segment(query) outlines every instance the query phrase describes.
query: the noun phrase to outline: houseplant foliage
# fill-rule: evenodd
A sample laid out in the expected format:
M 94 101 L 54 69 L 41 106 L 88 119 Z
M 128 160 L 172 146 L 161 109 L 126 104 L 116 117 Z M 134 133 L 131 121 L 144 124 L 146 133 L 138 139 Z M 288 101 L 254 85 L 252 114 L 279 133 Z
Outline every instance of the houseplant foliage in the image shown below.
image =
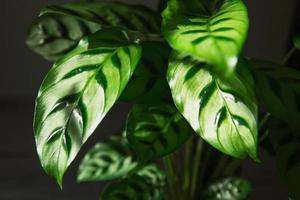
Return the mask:
M 76 2 L 45 7 L 30 29 L 26 43 L 35 52 L 54 63 L 41 85 L 36 102 L 34 122 L 34 133 L 38 155 L 42 165 L 48 175 L 56 179 L 59 185 L 63 186 L 63 176 L 80 150 L 112 107 L 119 102 L 131 103 L 132 108 L 122 130 L 117 134 L 104 141 L 100 141 L 86 154 L 79 167 L 78 182 L 97 181 L 112 181 L 101 194 L 102 200 L 135 199 L 196 199 L 201 198 L 211 200 L 219 199 L 238 200 L 248 199 L 252 187 L 248 181 L 238 177 L 241 162 L 248 157 L 255 161 L 259 161 L 257 150 L 266 141 L 270 141 L 273 147 L 280 175 L 289 188 L 289 198 L 297 200 L 300 196 L 296 182 L 300 178 L 299 127 L 297 123 L 300 119 L 300 75 L 298 71 L 284 66 L 291 54 L 300 46 L 299 37 L 294 38 L 295 47 L 287 55 L 281 64 L 242 57 L 242 49 L 248 33 L 249 23 L 247 9 L 242 0 L 162 0 L 157 12 L 143 6 L 129 5 L 117 2 L 96 0 L 96 1 Z

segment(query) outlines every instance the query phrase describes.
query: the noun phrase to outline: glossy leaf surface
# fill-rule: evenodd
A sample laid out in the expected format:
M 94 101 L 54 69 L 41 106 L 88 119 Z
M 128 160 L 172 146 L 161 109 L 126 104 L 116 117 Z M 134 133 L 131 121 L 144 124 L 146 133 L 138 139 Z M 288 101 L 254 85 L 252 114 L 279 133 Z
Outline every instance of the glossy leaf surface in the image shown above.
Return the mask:
M 255 80 L 257 97 L 259 101 L 268 112 L 272 115 L 288 123 L 295 129 L 299 130 L 300 112 L 300 72 L 294 69 L 286 67 L 279 66 L 276 64 L 269 62 L 257 60 L 250 60 L 251 68 L 253 72 Z
M 281 177 L 287 185 L 291 199 L 299 199 L 300 197 L 299 183 L 300 175 L 300 140 L 299 133 L 295 133 L 294 131 L 289 128 L 288 124 L 274 119 L 270 120 L 270 126 L 269 133 L 270 139 L 275 151 L 276 155 L 276 161 L 278 170 Z
M 36 102 L 34 125 L 35 136 L 38 153 L 43 167 L 48 174 L 56 179 L 61 186 L 64 173 L 84 143 L 90 136 L 116 101 L 129 81 L 133 73 L 141 55 L 141 47 L 128 40 L 128 35 L 126 32 L 113 29 L 107 29 L 83 39 L 75 50 L 68 54 L 57 62 L 47 75 L 40 89 Z
M 97 181 L 108 180 L 125 177 L 128 173 L 134 169 L 138 164 L 133 157 L 129 150 L 128 146 L 126 142 L 123 138 L 115 137 L 111 137 L 109 140 L 97 143 L 85 156 L 79 167 L 78 181 L 82 182 L 83 181 Z
M 170 49 L 166 43 L 160 42 L 143 42 L 142 45 L 143 51 L 141 60 L 131 80 L 125 90 L 120 99 L 127 102 L 137 103 L 139 104 L 163 102 L 170 98 L 170 91 L 165 77 L 167 69 Z
M 26 43 L 34 52 L 40 55 L 49 60 L 56 60 L 75 48 L 82 37 L 94 33 L 100 29 L 100 25 L 88 21 L 80 20 L 70 16 L 53 14 L 50 14 L 39 17 L 37 20 L 32 26 L 29 33 Z
M 252 189 L 250 183 L 247 181 L 243 179 L 239 178 L 226 178 L 209 186 L 209 187 L 206 192 L 205 197 L 206 200 L 247 200 Z
M 61 14 L 75 17 L 81 19 L 97 23 L 105 27 L 109 27 L 116 26 L 121 27 L 124 29 L 146 32 L 156 33 L 160 32 L 160 19 L 159 15 L 155 12 L 143 6 L 137 6 L 114 2 L 99 1 L 97 2 L 78 2 L 68 3 L 63 5 L 57 6 L 49 6 L 43 9 L 41 15 L 52 13 Z
M 249 23 L 247 10 L 242 0 L 170 0 L 166 9 L 163 13 L 163 33 L 166 39 L 173 48 L 181 52 L 188 53 L 209 64 L 216 66 L 217 70 L 222 72 L 222 74 L 232 72 L 238 61 L 238 58 L 247 35 Z
M 181 115 L 176 109 L 177 108 L 168 105 L 154 106 L 144 105 L 146 106 L 139 105 L 135 105 L 129 115 L 127 120 L 126 131 L 126 135 L 130 146 L 135 153 L 142 161 L 146 161 L 162 157 L 166 155 L 171 153 L 183 145 L 193 132 L 189 125 Z
M 208 70 L 210 67 L 187 56 L 183 55 L 174 54 L 170 62 L 167 76 L 174 101 L 176 106 L 193 128 L 200 136 L 213 146 L 226 154 L 239 158 L 243 158 L 248 154 L 252 159 L 257 159 L 256 150 L 257 152 L 257 127 L 256 123 L 257 107 L 251 79 L 251 75 L 248 71 L 246 67 L 240 66 L 237 74 L 232 74 L 228 79 L 223 79 Z

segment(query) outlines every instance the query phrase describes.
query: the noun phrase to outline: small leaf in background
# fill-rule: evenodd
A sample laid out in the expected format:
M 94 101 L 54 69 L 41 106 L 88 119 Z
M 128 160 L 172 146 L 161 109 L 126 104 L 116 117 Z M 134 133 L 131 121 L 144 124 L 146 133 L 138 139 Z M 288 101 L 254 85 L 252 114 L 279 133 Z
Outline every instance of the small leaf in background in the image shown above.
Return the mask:
M 167 82 L 165 76 L 167 70 L 170 48 L 166 43 L 160 42 L 142 42 L 142 56 L 139 64 L 131 79 L 123 93 L 120 98 L 121 101 L 124 101 L 137 104 L 145 104 L 163 102 L 167 100 L 171 96 L 169 87 Z
M 238 61 L 238 58 L 246 38 L 249 26 L 249 22 L 247 10 L 242 0 L 170 0 L 167 7 L 163 13 L 163 23 L 162 30 L 166 39 L 173 48 L 181 52 L 190 54 L 195 57 L 216 67 L 216 71 L 227 74 L 233 71 Z
M 139 164 L 135 160 L 130 152 L 125 139 L 117 137 L 111 137 L 109 140 L 97 143 L 85 156 L 79 167 L 78 181 L 82 182 L 83 181 L 97 181 L 108 180 L 125 177 L 131 171 Z
M 160 170 L 156 164 L 148 164 L 140 169 L 134 174 L 136 174 L 142 177 L 150 184 L 156 187 L 160 187 L 162 188 L 165 186 L 166 182 L 166 177 L 164 173 Z
M 34 127 L 35 137 L 38 154 L 43 167 L 48 174 L 56 179 L 61 186 L 64 173 L 75 157 L 82 146 L 94 131 L 121 94 L 133 73 L 141 55 L 141 47 L 128 40 L 128 33 L 114 29 L 104 29 L 82 40 L 77 48 L 58 61 L 50 71 L 43 82 L 36 100 Z
M 255 80 L 256 88 L 255 86 L 256 95 L 258 99 L 260 104 L 272 115 L 288 123 L 294 129 L 299 130 L 300 112 L 300 72 L 294 69 L 286 67 L 279 66 L 276 64 L 270 62 L 258 60 L 251 60 L 250 63 L 251 67 Z
M 162 157 L 171 153 L 176 150 L 184 144 L 193 132 L 189 125 L 176 109 L 177 108 L 167 105 L 159 105 L 155 106 L 143 105 L 134 105 L 128 117 L 126 127 L 126 134 L 129 144 L 131 148 L 135 153 L 141 161 L 147 161 Z
M 76 17 L 76 18 L 94 22 L 103 26 L 104 27 L 120 27 L 128 30 L 145 32 L 158 33 L 160 32 L 160 18 L 159 14 L 144 6 L 138 6 L 123 4 L 124 3 L 99 1 L 97 2 L 75 2 L 57 6 L 58 5 L 48 6 L 42 10 L 41 15 L 49 14 L 50 13 L 61 14 Z
M 118 182 L 113 183 L 107 186 L 102 193 L 100 200 L 138 200 L 162 200 L 164 195 L 163 191 L 162 193 L 162 188 L 154 186 L 150 184 L 142 177 L 137 175 L 134 175 L 129 177 Z
M 281 177 L 288 186 L 289 194 L 292 199 L 300 199 L 299 181 L 300 179 L 300 140 L 299 133 L 295 133 L 288 125 L 287 123 L 275 119 L 271 119 L 269 124 L 270 124 L 269 134 L 270 140 L 274 148 L 276 155 L 276 161 L 278 170 Z
M 205 64 L 193 59 L 189 56 L 176 54 L 174 53 L 170 62 L 167 77 L 175 104 L 178 109 L 183 115 L 197 133 L 210 144 L 221 151 L 229 155 L 239 158 L 244 158 L 247 154 L 256 161 L 257 159 L 257 126 L 256 122 L 257 114 L 257 108 L 254 90 L 251 80 L 252 78 L 246 66 L 238 66 L 238 73 L 234 73 L 227 79 L 222 79 L 216 74 L 209 71 L 210 67 Z
M 205 194 L 205 199 L 208 200 L 244 200 L 248 199 L 252 189 L 250 183 L 244 179 L 231 177 L 232 178 L 227 178 L 219 181 L 209 186 Z
M 50 14 L 39 17 L 37 20 L 32 26 L 29 33 L 26 43 L 34 52 L 40 55 L 49 60 L 55 61 L 67 53 L 75 48 L 82 37 L 94 33 L 100 29 L 100 25 L 90 22 L 82 20 L 79 20 L 73 17 L 63 15 L 51 14 Z
M 294 46 L 298 49 L 300 49 L 300 36 L 298 35 L 293 38 Z

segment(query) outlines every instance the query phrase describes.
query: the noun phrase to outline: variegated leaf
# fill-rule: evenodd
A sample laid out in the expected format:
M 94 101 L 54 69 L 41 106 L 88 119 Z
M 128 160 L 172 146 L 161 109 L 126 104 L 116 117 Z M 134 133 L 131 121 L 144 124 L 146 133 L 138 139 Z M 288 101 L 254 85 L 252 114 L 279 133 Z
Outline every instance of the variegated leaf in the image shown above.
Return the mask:
M 244 158 L 247 154 L 253 159 L 257 160 L 257 126 L 256 122 L 257 112 L 257 108 L 256 101 L 251 81 L 251 75 L 245 66 L 239 66 L 236 73 L 225 79 L 210 71 L 207 65 L 191 58 L 185 55 L 174 54 L 170 62 L 167 76 L 175 104 L 179 110 L 197 133 L 210 144 L 221 151 L 229 155 L 239 158 Z
M 255 80 L 257 97 L 259 101 L 266 110 L 272 115 L 288 123 L 294 130 L 299 130 L 300 112 L 300 72 L 294 69 L 286 67 L 279 66 L 276 64 L 270 62 L 258 60 L 250 60 L 251 66 Z
M 141 60 L 131 80 L 125 90 L 120 99 L 127 102 L 131 102 L 140 104 L 161 102 L 165 101 L 171 97 L 169 88 L 165 76 L 167 69 L 170 49 L 166 43 L 160 42 L 143 42 L 142 45 L 143 51 Z
M 160 16 L 155 12 L 146 7 L 142 6 L 138 6 L 130 5 L 125 4 L 116 2 L 98 1 L 99 2 L 78 2 L 68 3 L 63 5 L 57 6 L 48 6 L 42 10 L 41 15 L 52 13 L 61 14 L 71 16 L 100 24 L 101 26 L 106 27 L 116 26 L 121 27 L 124 29 L 152 33 L 160 33 Z
M 269 135 L 270 139 L 275 151 L 276 155 L 276 161 L 278 170 L 281 177 L 287 185 L 291 199 L 300 199 L 299 181 L 300 177 L 300 139 L 299 134 L 290 129 L 287 123 L 277 120 L 271 118 L 270 123 Z
M 100 25 L 95 23 L 89 22 L 84 20 L 80 20 L 69 16 L 57 14 L 47 14 L 49 15 L 44 15 L 38 18 L 36 22 L 32 26 L 29 33 L 26 43 L 35 53 L 39 54 L 45 58 L 49 60 L 56 60 L 75 48 L 82 37 L 94 33 L 100 29 Z
M 162 157 L 166 155 L 171 153 L 183 145 L 190 136 L 193 131 L 189 125 L 181 115 L 176 109 L 177 108 L 167 105 L 160 105 L 154 106 L 144 105 L 146 106 L 139 105 L 135 105 L 132 110 L 128 116 L 126 127 L 126 134 L 129 144 L 131 148 L 135 153 L 141 161 L 147 161 Z
M 82 182 L 83 181 L 97 181 L 108 180 L 125 177 L 131 171 L 136 168 L 138 164 L 133 157 L 131 152 L 129 150 L 127 143 L 124 138 L 114 137 L 109 138 L 111 139 L 101 142 L 97 143 L 85 156 L 79 167 L 78 181 Z
M 238 61 L 238 58 L 247 35 L 249 23 L 247 10 L 242 0 L 170 0 L 166 9 L 163 13 L 163 33 L 166 39 L 173 48 L 181 52 L 187 53 L 192 55 L 203 61 L 216 66 L 217 70 L 222 72 L 222 74 L 232 72 Z
M 141 56 L 141 47 L 128 39 L 133 37 L 124 31 L 120 31 L 115 29 L 104 29 L 82 40 L 77 48 L 58 61 L 50 71 L 43 82 L 36 100 L 34 127 L 35 137 L 38 153 L 43 167 L 50 176 L 55 177 L 61 186 L 64 173 L 77 154 L 81 147 L 90 136 L 116 101 L 129 81 Z
M 248 199 L 249 195 L 250 194 L 252 189 L 250 184 L 249 182 L 245 180 L 240 178 L 236 178 L 232 177 L 233 178 L 228 178 L 221 180 L 218 182 L 216 182 L 209 186 L 205 194 L 205 199 L 208 200 L 244 200 Z

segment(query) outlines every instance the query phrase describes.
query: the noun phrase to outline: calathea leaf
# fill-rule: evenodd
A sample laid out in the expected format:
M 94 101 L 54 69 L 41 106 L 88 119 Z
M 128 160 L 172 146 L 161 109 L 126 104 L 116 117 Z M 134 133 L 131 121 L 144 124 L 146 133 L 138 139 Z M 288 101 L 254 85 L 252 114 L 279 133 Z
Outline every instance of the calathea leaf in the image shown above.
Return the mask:
M 143 50 L 142 57 L 138 66 L 134 73 L 132 78 L 119 100 L 130 102 L 143 104 L 148 103 L 162 102 L 170 97 L 170 91 L 165 76 L 167 69 L 170 49 L 166 43 L 160 42 L 143 42 L 142 45 Z
M 133 73 L 141 55 L 141 47 L 128 39 L 135 37 L 126 32 L 113 29 L 104 29 L 82 40 L 77 48 L 58 61 L 47 75 L 40 89 L 36 102 L 34 124 L 34 128 L 37 150 L 43 167 L 50 176 L 55 177 L 60 185 L 62 184 L 63 175 L 83 144 L 87 140 L 116 101 L 124 89 Z
M 233 74 L 229 77 L 224 79 L 213 73 L 208 70 L 210 67 L 205 64 L 184 55 L 174 54 L 171 59 L 168 70 L 167 77 L 175 104 L 178 109 L 183 115 L 197 133 L 210 144 L 221 151 L 229 155 L 239 158 L 243 158 L 248 154 L 252 159 L 257 159 L 257 127 L 256 123 L 257 109 L 253 86 L 249 80 L 251 80 L 251 75 L 245 66 L 239 66 L 237 71 L 240 73 Z
M 163 13 L 163 33 L 166 39 L 173 48 L 181 52 L 190 54 L 201 60 L 213 65 L 219 71 L 228 73 L 232 71 L 238 62 L 238 58 L 248 32 L 249 21 L 246 7 L 241 0 L 170 0 L 167 7 Z
M 116 137 L 111 137 L 109 140 L 102 142 L 97 143 L 86 155 L 81 163 L 79 168 L 78 181 L 97 181 L 108 180 L 125 177 L 129 172 L 136 168 L 138 164 L 133 157 L 124 138 Z
M 192 130 L 189 125 L 181 115 L 176 109 L 177 108 L 167 105 L 158 105 L 154 106 L 144 105 L 134 105 L 128 117 L 126 127 L 126 134 L 129 144 L 131 148 L 141 161 L 147 161 L 161 157 L 171 153 L 185 143 L 187 139 L 191 136 Z
M 299 133 L 295 133 L 294 131 L 290 129 L 287 123 L 275 119 L 271 119 L 269 123 L 270 127 L 269 130 L 269 134 L 270 140 L 274 148 L 276 155 L 276 161 L 279 173 L 281 177 L 288 186 L 290 197 L 293 199 L 300 199 L 299 183 L 300 175 L 300 140 Z
M 150 164 L 141 168 L 130 176 L 125 179 L 115 183 L 110 184 L 104 191 L 102 195 L 102 200 L 125 200 L 123 199 L 134 200 L 138 199 L 147 200 L 162 200 L 164 195 L 164 187 L 166 182 L 166 178 L 164 173 L 154 164 Z
M 100 29 L 100 25 L 90 22 L 83 20 L 79 20 L 73 17 L 68 16 L 64 15 L 52 14 L 48 14 L 42 16 L 38 18 L 31 28 L 27 39 L 26 44 L 35 52 L 40 55 L 49 60 L 56 60 L 75 48 L 81 38 L 87 35 L 94 33 Z
M 300 74 L 297 70 L 286 67 L 279 66 L 276 64 L 270 62 L 257 60 L 250 60 L 251 67 L 255 80 L 257 97 L 259 101 L 268 112 L 272 115 L 290 124 L 292 128 L 299 130 L 300 112 Z
M 298 35 L 293 38 L 294 46 L 298 49 L 300 49 L 300 36 Z
M 155 12 L 143 6 L 126 5 L 122 3 L 112 2 L 98 1 L 100 2 L 78 2 L 68 3 L 63 5 L 57 6 L 48 6 L 42 10 L 41 15 L 52 13 L 67 15 L 93 22 L 97 23 L 105 27 L 117 26 L 125 29 L 139 31 L 143 32 L 160 33 L 160 19 L 159 15 Z
M 250 193 L 252 189 L 250 183 L 244 179 L 232 177 L 231 178 L 227 178 L 214 183 L 209 186 L 205 194 L 205 199 L 208 200 L 246 200 L 249 196 Z

